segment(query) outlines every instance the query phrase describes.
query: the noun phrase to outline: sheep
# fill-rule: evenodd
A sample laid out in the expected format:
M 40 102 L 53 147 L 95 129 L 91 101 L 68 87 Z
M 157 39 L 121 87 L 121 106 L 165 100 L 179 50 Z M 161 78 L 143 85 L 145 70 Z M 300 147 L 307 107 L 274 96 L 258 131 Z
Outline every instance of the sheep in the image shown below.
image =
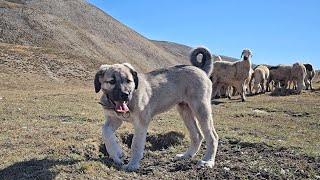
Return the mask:
M 241 90 L 240 92 L 238 91 L 237 90 L 235 87 L 231 86 L 230 85 L 227 89 L 226 95 L 230 100 L 232 95 L 233 96 L 239 95 L 241 94 Z M 249 94 L 250 92 L 249 87 L 250 87 L 249 83 L 253 73 L 253 69 L 251 68 L 250 67 L 249 75 L 245 80 L 244 86 L 245 92 L 245 94 Z
M 254 82 L 254 84 L 253 88 L 255 91 L 255 93 L 259 93 L 260 92 L 265 93 L 267 89 L 267 82 L 269 78 L 269 70 L 267 66 L 263 65 L 260 65 L 255 68 L 252 76 L 250 80 L 249 86 L 250 94 L 252 94 L 252 82 Z
M 299 93 L 300 94 L 302 90 L 306 88 L 305 84 L 305 80 L 307 75 L 306 68 L 303 64 L 299 63 L 295 63 L 292 68 L 291 75 L 291 80 L 296 84 L 297 88 L 297 93 Z
M 307 74 L 305 80 L 306 88 L 308 91 L 309 87 L 312 91 L 313 90 L 312 81 L 315 75 L 315 71 L 312 65 L 310 64 L 302 64 L 305 66 Z
M 287 85 L 288 81 L 289 83 L 291 72 L 292 66 L 288 65 L 279 65 L 277 66 L 273 66 L 269 67 L 269 76 L 268 83 L 269 85 L 272 80 L 274 82 L 274 86 L 277 88 L 279 88 L 285 86 L 286 89 Z
M 228 86 L 224 85 L 223 85 L 220 90 L 217 94 L 215 98 L 227 97 L 228 91 Z M 214 62 L 219 61 L 223 61 L 220 55 L 213 55 L 214 61 Z M 209 78 L 212 79 L 212 77 Z
M 221 56 L 217 55 L 218 56 L 214 56 L 214 60 L 215 62 L 218 61 L 222 61 L 222 60 Z
M 303 88 L 304 90 L 305 86 L 305 83 L 304 83 L 306 75 L 306 69 L 303 64 L 299 63 L 296 63 L 292 65 L 285 65 L 271 66 L 269 69 L 269 76 L 268 83 L 266 84 L 270 84 L 271 81 L 274 81 L 276 88 L 279 88 L 286 89 L 291 81 L 295 84 L 297 84 L 297 88 L 296 93 L 300 94 Z
M 242 52 L 241 57 L 241 59 L 243 55 L 243 60 L 237 61 L 236 62 L 218 61 L 214 62 L 214 69 L 211 78 L 213 86 L 213 90 L 212 97 L 213 98 L 217 95 L 220 90 L 222 86 L 233 86 L 240 93 L 242 101 L 245 101 L 246 99 L 245 95 L 246 81 L 250 74 L 251 64 L 250 57 L 252 57 L 252 52 L 248 49 L 244 49 Z
M 314 78 L 315 74 L 315 72 L 311 64 L 302 64 L 305 66 L 306 70 L 306 77 L 304 81 L 305 82 L 306 90 L 310 89 L 309 88 L 309 86 L 311 90 L 313 90 L 312 83 L 312 79 Z M 297 89 L 297 85 L 295 81 L 289 81 L 288 86 L 289 90 L 292 86 L 292 89 L 296 90 Z

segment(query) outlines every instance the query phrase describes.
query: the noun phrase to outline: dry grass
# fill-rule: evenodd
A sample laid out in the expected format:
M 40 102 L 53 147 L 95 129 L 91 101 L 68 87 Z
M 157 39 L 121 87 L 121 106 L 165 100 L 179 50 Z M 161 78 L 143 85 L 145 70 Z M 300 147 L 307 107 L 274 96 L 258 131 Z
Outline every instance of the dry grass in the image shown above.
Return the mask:
M 134 173 L 128 173 L 118 170 L 104 153 L 100 131 L 103 121 L 103 113 L 98 103 L 99 95 L 95 94 L 90 82 L 84 83 L 77 81 L 65 83 L 58 83 L 36 75 L 22 74 L 17 77 L 1 73 L 0 92 L 0 162 L 0 177 L 25 178 L 109 178 L 114 177 L 131 178 L 135 177 L 144 178 L 187 178 L 190 174 L 194 174 L 190 177 L 236 177 L 247 178 L 252 176 L 241 173 L 244 167 L 248 165 L 247 172 L 254 172 L 252 177 L 259 177 L 267 172 L 268 177 L 306 177 L 313 178 L 319 175 L 319 166 L 307 165 L 309 160 L 314 163 L 319 162 L 320 150 L 319 142 L 320 116 L 320 97 L 319 84 L 315 84 L 318 90 L 305 92 L 301 95 L 274 97 L 267 95 L 260 95 L 247 98 L 249 102 L 241 103 L 237 100 L 220 100 L 220 105 L 213 105 L 215 125 L 221 139 L 216 168 L 212 170 L 194 172 L 195 160 L 178 162 L 171 161 L 173 156 L 186 148 L 189 140 L 185 138 L 182 144 L 169 147 L 164 151 L 159 149 L 153 150 L 147 148 L 141 171 Z M 170 131 L 181 132 L 187 136 L 187 132 L 175 109 L 155 117 L 149 129 L 149 136 L 166 133 Z M 287 165 L 293 163 L 298 168 L 304 169 L 304 176 L 298 175 L 288 167 L 289 171 L 275 161 L 269 162 L 274 156 L 264 159 L 265 151 L 285 153 L 281 149 L 294 158 L 287 160 L 280 159 Z M 232 164 L 239 161 L 236 148 L 243 146 L 243 158 L 248 153 L 253 153 L 240 164 L 233 169 Z M 130 124 L 124 124 L 117 134 L 127 138 L 132 129 Z M 129 150 L 127 145 L 123 143 L 123 147 L 128 156 Z M 255 165 L 249 166 L 250 162 L 260 158 Z M 224 170 L 224 167 L 231 167 L 229 171 Z M 284 168 L 285 174 L 280 174 Z M 158 164 L 151 163 L 158 160 Z M 191 163 L 192 167 L 185 166 Z M 236 146 L 232 145 L 236 142 Z

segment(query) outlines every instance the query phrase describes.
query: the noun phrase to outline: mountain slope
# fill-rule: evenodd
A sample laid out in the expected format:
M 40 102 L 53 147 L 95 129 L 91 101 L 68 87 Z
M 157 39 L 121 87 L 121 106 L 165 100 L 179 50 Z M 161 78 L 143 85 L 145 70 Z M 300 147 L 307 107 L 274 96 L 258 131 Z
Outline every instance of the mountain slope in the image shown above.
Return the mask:
M 146 72 L 158 68 L 172 66 L 178 64 L 189 64 L 189 54 L 191 47 L 171 42 L 150 40 L 144 37 L 133 30 L 122 24 L 101 10 L 83 0 L 0 0 L 0 73 L 3 73 L 15 75 L 21 73 L 31 73 L 57 80 L 72 78 L 83 79 L 91 79 L 96 69 L 102 64 L 109 64 L 127 62 L 131 63 L 137 70 Z M 227 60 L 233 58 L 222 57 Z
M 72 0 L 74 1 L 57 0 L 53 1 L 49 0 L 7 0 L 5 1 L 1 0 L 0 3 L 1 22 L 0 27 L 0 42 L 5 43 L 23 45 L 27 45 L 53 49 L 64 53 L 88 58 L 92 59 L 93 67 L 97 67 L 101 63 L 131 62 L 139 70 L 146 71 L 157 68 L 186 63 L 186 59 L 181 59 L 182 56 L 169 51 L 165 48 L 161 47 L 122 24 L 107 14 L 83 0 Z

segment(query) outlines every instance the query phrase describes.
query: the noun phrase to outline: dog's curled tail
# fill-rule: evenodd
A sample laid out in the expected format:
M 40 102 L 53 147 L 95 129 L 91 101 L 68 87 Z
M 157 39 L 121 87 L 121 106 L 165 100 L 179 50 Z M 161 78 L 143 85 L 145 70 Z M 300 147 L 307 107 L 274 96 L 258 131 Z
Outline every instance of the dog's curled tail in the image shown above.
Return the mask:
M 193 49 L 190 54 L 190 60 L 192 64 L 193 65 L 201 69 L 206 72 L 207 75 L 210 76 L 212 72 L 213 68 L 213 63 L 212 56 L 210 52 L 207 48 L 203 47 L 198 47 L 194 49 Z M 200 53 L 202 56 L 202 58 L 200 62 L 199 62 L 197 58 Z

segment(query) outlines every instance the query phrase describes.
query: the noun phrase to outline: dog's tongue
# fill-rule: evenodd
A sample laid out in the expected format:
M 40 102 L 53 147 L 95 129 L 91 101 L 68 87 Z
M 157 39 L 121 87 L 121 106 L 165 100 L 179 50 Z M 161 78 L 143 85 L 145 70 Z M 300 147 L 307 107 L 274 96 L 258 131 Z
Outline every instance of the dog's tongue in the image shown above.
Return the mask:
M 129 111 L 129 109 L 125 101 L 121 101 L 119 102 L 115 102 L 116 104 L 115 110 L 118 112 L 124 113 Z

